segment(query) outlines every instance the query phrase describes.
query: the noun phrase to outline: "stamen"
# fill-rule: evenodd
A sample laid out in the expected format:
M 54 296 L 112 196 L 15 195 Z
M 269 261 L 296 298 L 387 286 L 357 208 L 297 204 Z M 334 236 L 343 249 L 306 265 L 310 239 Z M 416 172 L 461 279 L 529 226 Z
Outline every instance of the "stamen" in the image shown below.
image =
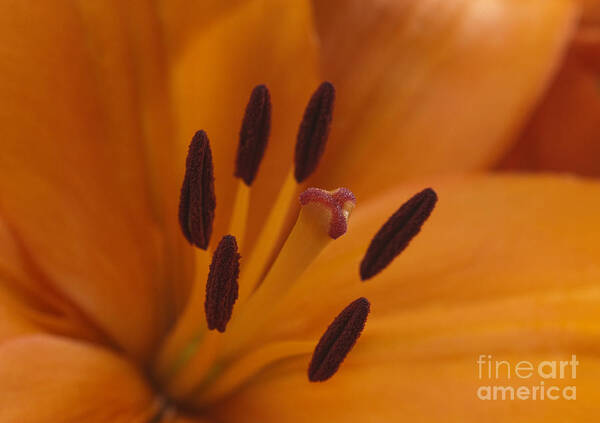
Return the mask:
M 353 193 L 348 188 L 339 188 L 332 193 L 318 188 L 309 188 L 300 195 L 300 203 L 304 206 L 312 202 L 318 203 L 328 209 L 329 213 L 326 217 L 326 222 L 324 222 L 328 228 L 328 233 L 331 238 L 336 239 L 342 235 L 347 231 L 347 220 L 356 203 L 356 199 Z
M 410 242 L 419 232 L 422 226 L 430 215 L 437 201 L 437 195 L 431 188 L 427 188 L 414 196 L 399 208 L 389 219 L 376 234 L 370 244 L 360 266 L 360 276 L 363 281 L 373 277 L 386 267 L 408 246 Z
M 307 179 L 316 169 L 323 153 L 329 132 L 333 111 L 335 96 L 335 87 L 329 82 L 323 82 L 312 96 L 307 106 L 298 132 L 295 153 L 295 180 L 300 183 Z
M 271 104 L 269 91 L 265 85 L 258 85 L 253 90 L 246 108 L 245 114 L 240 132 L 236 164 L 235 176 L 243 179 L 247 186 L 251 185 L 255 177 L 266 148 L 270 131 L 271 109 Z
M 313 95 L 307 107 L 299 130 L 295 153 L 295 169 L 291 169 L 274 203 L 254 245 L 253 251 L 245 266 L 241 285 L 240 302 L 244 302 L 248 298 L 254 287 L 261 283 L 284 241 L 290 233 L 291 228 L 288 217 L 295 211 L 294 199 L 298 193 L 299 184 L 305 180 L 316 168 L 325 148 L 326 141 L 332 116 L 335 90 L 332 84 L 324 81 Z
M 206 288 L 206 292 L 205 309 L 208 328 L 212 330 L 216 329 L 220 332 L 224 332 L 232 313 L 233 307 L 238 295 L 238 289 L 239 263 L 240 257 L 235 237 L 227 235 L 223 237 L 214 253 L 210 268 Z
M 207 135 L 204 131 L 197 131 L 189 146 L 187 158 L 185 175 L 181 190 L 179 209 L 179 221 L 184 236 L 191 243 L 202 249 L 207 249 L 211 235 L 216 203 L 214 188 L 214 182 L 212 156 Z
M 366 320 L 370 310 L 370 302 L 365 298 L 361 297 L 353 302 L 340 313 L 329 326 L 317 345 L 315 349 L 309 366 L 308 373 L 309 380 L 313 382 L 322 382 L 332 377 L 337 371 L 339 367 L 360 336 L 364 328 Z

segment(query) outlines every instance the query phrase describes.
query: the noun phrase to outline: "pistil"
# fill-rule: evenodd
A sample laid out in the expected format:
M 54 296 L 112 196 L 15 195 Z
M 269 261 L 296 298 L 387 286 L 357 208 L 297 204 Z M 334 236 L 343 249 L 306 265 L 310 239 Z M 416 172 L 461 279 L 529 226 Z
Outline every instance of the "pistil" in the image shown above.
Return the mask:
M 224 354 L 229 355 L 238 350 L 244 349 L 245 345 L 268 319 L 270 315 L 264 310 L 271 310 L 273 304 L 281 300 L 292 285 L 299 278 L 326 246 L 339 237 L 346 231 L 348 218 L 357 200 L 350 190 L 343 188 L 339 188 L 333 191 L 327 191 L 315 188 L 310 188 L 301 194 L 299 200 L 302 205 L 300 213 L 292 231 L 263 282 L 252 295 L 246 304 L 241 305 L 240 312 L 234 319 L 232 326 L 226 335 L 230 341 Z
M 259 298 L 263 296 L 266 298 L 279 297 L 308 267 L 327 245 L 344 234 L 347 229 L 347 223 L 351 212 L 356 204 L 356 199 L 352 192 L 346 188 L 339 188 L 333 191 L 328 191 L 316 188 L 309 188 L 298 197 L 302 207 L 295 225 L 267 276 L 254 295 Z

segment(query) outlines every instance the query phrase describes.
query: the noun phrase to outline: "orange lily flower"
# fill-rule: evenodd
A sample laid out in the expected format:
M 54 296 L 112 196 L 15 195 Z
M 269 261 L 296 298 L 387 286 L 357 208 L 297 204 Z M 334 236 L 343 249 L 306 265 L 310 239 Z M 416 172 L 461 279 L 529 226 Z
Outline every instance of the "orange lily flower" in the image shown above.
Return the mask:
M 415 2 L 313 2 L 292 0 L 65 2 L 5 2 L 0 24 L 4 42 L 0 54 L 1 123 L 4 131 L 0 170 L 0 422 L 115 422 L 316 421 L 555 421 L 597 419 L 600 392 L 595 386 L 599 371 L 594 342 L 598 334 L 597 282 L 600 277 L 595 211 L 600 205 L 600 183 L 561 176 L 486 175 L 474 172 L 498 162 L 545 89 L 576 25 L 580 4 L 566 0 L 431 0 Z M 511 361 L 565 360 L 575 353 L 582 366 L 577 379 L 578 401 L 483 401 L 478 396 L 477 361 L 482 353 Z M 255 179 L 249 162 L 236 163 L 237 141 L 249 92 L 259 83 L 268 85 L 273 112 L 269 144 Z M 331 115 L 332 92 L 320 87 L 306 110 L 297 149 L 293 141 L 311 93 L 323 79 L 332 81 L 337 90 L 330 140 L 322 157 L 309 147 L 326 139 Z M 264 132 L 265 94 L 259 88 L 249 114 L 249 140 Z M 400 258 L 391 261 L 422 228 Z M 554 380 L 561 390 L 573 381 Z

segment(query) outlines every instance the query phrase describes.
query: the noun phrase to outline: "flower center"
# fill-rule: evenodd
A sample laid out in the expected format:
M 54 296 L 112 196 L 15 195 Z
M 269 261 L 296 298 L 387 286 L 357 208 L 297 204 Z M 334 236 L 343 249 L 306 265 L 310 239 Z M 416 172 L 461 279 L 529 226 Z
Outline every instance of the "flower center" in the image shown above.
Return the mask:
M 270 130 L 271 104 L 269 90 L 262 84 L 252 91 L 242 124 L 234 174 L 239 180 L 228 235 L 224 236 L 210 255 L 209 250 L 216 204 L 211 150 L 207 133 L 198 130 L 190 144 L 180 198 L 179 221 L 184 237 L 196 248 L 197 273 L 189 300 L 175 327 L 166 338 L 156 358 L 153 372 L 168 397 L 183 405 L 199 409 L 232 393 L 274 362 L 294 357 L 306 357 L 308 381 L 323 382 L 335 374 L 363 331 L 371 303 L 365 298 L 359 298 L 342 310 L 332 310 L 332 317 L 339 312 L 320 339 L 261 341 L 261 334 L 277 320 L 272 309 L 323 250 L 348 230 L 348 219 L 356 203 L 355 195 L 347 187 L 329 191 L 317 188 L 306 188 L 305 182 L 317 168 L 324 151 L 332 118 L 335 93 L 333 85 L 324 81 L 310 98 L 300 125 L 296 143 L 294 163 L 247 257 L 241 258 L 237 248 L 244 243 L 252 186 L 266 150 Z M 364 281 L 382 271 L 409 243 L 429 216 L 437 199 L 433 190 L 427 189 L 413 197 L 397 211 L 375 236 L 360 266 L 360 276 Z M 295 223 L 290 226 L 287 219 L 293 212 L 297 217 Z

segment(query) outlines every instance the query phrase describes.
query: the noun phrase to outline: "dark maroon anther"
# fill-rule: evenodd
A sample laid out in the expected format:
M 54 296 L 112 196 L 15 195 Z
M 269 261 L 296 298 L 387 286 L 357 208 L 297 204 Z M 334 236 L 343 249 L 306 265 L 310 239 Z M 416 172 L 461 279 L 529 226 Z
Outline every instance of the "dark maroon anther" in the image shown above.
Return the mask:
M 376 275 L 386 267 L 408 246 L 410 242 L 419 232 L 422 226 L 430 215 L 437 201 L 437 195 L 430 187 L 415 195 L 398 209 L 388 220 L 376 234 L 372 240 L 360 265 L 360 277 L 364 281 Z
M 300 183 L 307 179 L 316 169 L 320 159 L 324 151 L 329 132 L 333 112 L 335 96 L 335 87 L 329 82 L 323 82 L 312 96 L 305 110 L 304 115 L 299 128 L 295 152 L 295 180 Z
M 271 114 L 271 103 L 269 89 L 264 85 L 258 85 L 253 90 L 246 108 L 240 132 L 238 149 L 237 154 L 235 176 L 241 178 L 245 182 L 247 186 L 251 185 L 256 175 L 266 149 L 267 144 L 270 132 Z
M 353 347 L 360 336 L 364 328 L 366 320 L 370 310 L 370 304 L 367 299 L 361 297 L 350 304 L 339 314 L 329 326 L 317 345 L 315 349 L 309 366 L 308 373 L 309 380 L 313 382 L 319 382 L 327 380 L 335 374 L 349 352 Z
M 202 249 L 207 249 L 210 240 L 215 212 L 216 202 L 215 198 L 212 156 L 208 138 L 204 131 L 197 131 L 189 146 L 186 162 L 186 168 L 180 196 L 179 211 L 179 221 L 184 237 L 192 244 Z
M 215 329 L 220 332 L 224 332 L 227 324 L 231 317 L 234 304 L 238 296 L 238 287 L 239 265 L 240 257 L 236 240 L 234 236 L 227 235 L 223 237 L 213 255 L 208 277 L 206 288 L 205 310 L 208 328 L 212 330 Z

